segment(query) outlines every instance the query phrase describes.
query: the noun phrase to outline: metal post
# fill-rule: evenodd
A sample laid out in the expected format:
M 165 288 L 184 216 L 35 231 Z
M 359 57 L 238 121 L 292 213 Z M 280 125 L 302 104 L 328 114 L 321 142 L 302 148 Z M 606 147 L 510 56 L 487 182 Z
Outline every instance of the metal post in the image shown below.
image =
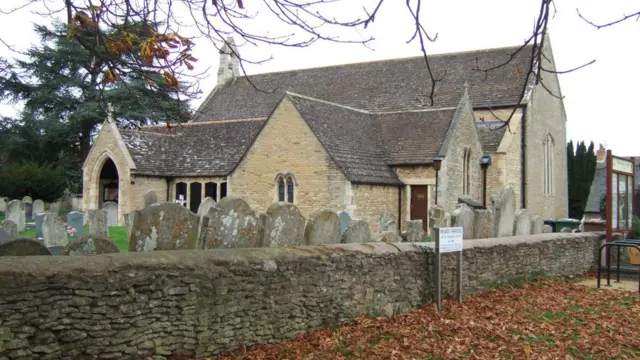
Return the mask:
M 434 270 L 435 274 L 434 276 L 435 284 L 435 291 L 437 311 L 440 312 L 442 307 L 441 288 L 441 267 L 440 244 L 440 229 L 434 226 L 433 231 L 433 235 L 435 243 L 435 266 Z
M 462 281 L 463 259 L 463 251 L 461 251 L 457 253 L 458 260 L 457 263 L 457 292 L 457 297 L 459 302 L 462 303 L 463 299 L 462 290 Z
M 436 170 L 436 174 L 435 191 L 435 205 L 439 204 L 438 203 L 438 184 L 439 172 L 440 171 Z
M 483 180 L 482 203 L 484 208 L 486 209 L 486 201 L 487 175 L 487 168 L 485 167 L 483 167 Z
M 620 283 L 620 262 L 621 252 L 621 248 L 620 246 L 616 246 L 617 250 L 617 258 L 616 277 L 616 283 Z

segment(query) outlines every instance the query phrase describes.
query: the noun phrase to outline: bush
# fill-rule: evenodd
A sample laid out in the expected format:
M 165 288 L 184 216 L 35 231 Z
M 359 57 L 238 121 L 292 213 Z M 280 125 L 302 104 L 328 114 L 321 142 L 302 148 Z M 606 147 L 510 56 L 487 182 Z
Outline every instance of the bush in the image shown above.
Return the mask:
M 65 173 L 60 169 L 47 164 L 41 165 L 34 162 L 24 162 L 3 166 L 0 172 L 0 194 L 7 196 L 11 199 L 21 199 L 25 196 L 30 196 L 34 199 L 40 199 L 46 202 L 53 202 L 61 197 L 66 187 Z
M 631 233 L 630 235 L 632 239 L 640 239 L 640 218 L 636 217 L 638 216 L 633 216 L 632 222 L 632 226 Z

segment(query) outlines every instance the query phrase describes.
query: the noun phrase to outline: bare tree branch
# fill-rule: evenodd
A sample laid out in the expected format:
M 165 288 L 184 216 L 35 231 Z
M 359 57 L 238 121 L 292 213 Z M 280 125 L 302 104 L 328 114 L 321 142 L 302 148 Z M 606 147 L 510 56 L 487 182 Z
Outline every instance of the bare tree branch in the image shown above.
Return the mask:
M 598 25 L 584 17 L 576 7 L 576 11 L 579 17 L 587 23 L 592 26 L 598 29 L 599 29 L 611 26 L 625 21 L 632 18 L 636 18 L 636 21 L 640 20 L 640 11 L 634 13 L 629 15 L 624 15 L 623 17 L 613 21 L 606 23 Z

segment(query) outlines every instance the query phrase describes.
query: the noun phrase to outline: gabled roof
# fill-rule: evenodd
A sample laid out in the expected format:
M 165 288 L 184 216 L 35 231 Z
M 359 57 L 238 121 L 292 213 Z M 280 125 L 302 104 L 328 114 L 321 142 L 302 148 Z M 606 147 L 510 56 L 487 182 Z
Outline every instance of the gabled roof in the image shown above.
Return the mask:
M 504 136 L 505 131 L 507 127 L 503 126 L 503 122 L 499 121 L 476 121 L 476 127 L 477 131 L 482 147 L 484 154 L 492 155 L 496 153 Z
M 156 176 L 226 176 L 232 171 L 245 153 L 264 124 L 265 119 L 246 119 L 234 121 L 190 123 L 179 125 L 170 129 L 165 126 L 155 126 L 145 127 L 142 131 L 120 130 L 125 143 L 137 167 L 135 173 Z
M 518 47 L 503 48 L 434 55 L 430 56 L 430 65 L 437 78 L 444 77 L 436 86 L 434 105 L 430 105 L 427 96 L 431 86 L 423 56 L 405 58 L 263 74 L 250 76 L 250 80 L 240 77 L 216 90 L 215 94 L 206 99 L 193 121 L 201 121 L 261 117 L 267 117 L 287 91 L 371 112 L 385 112 L 432 109 L 457 106 L 463 86 L 467 83 L 471 101 L 475 107 L 517 105 L 526 78 L 518 75 L 527 73 L 531 52 L 531 47 L 524 48 L 507 64 L 486 73 L 475 69 L 479 67 L 484 69 L 505 63 Z

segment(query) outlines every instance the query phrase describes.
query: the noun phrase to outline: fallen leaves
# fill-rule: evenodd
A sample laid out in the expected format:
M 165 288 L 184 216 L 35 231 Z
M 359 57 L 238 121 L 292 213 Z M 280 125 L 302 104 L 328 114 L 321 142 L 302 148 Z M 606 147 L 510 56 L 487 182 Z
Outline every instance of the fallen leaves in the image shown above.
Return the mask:
M 570 283 L 545 279 L 522 285 L 490 290 L 467 297 L 462 305 L 453 301 L 445 301 L 443 314 L 436 313 L 433 304 L 427 304 L 423 308 L 389 318 L 360 317 L 350 324 L 344 324 L 333 329 L 325 328 L 301 335 L 295 340 L 273 345 L 257 345 L 249 350 L 245 348 L 238 352 L 220 355 L 219 359 L 229 360 L 304 359 L 426 359 L 593 359 L 608 358 L 629 359 L 640 358 L 640 299 L 632 292 L 597 290 Z

